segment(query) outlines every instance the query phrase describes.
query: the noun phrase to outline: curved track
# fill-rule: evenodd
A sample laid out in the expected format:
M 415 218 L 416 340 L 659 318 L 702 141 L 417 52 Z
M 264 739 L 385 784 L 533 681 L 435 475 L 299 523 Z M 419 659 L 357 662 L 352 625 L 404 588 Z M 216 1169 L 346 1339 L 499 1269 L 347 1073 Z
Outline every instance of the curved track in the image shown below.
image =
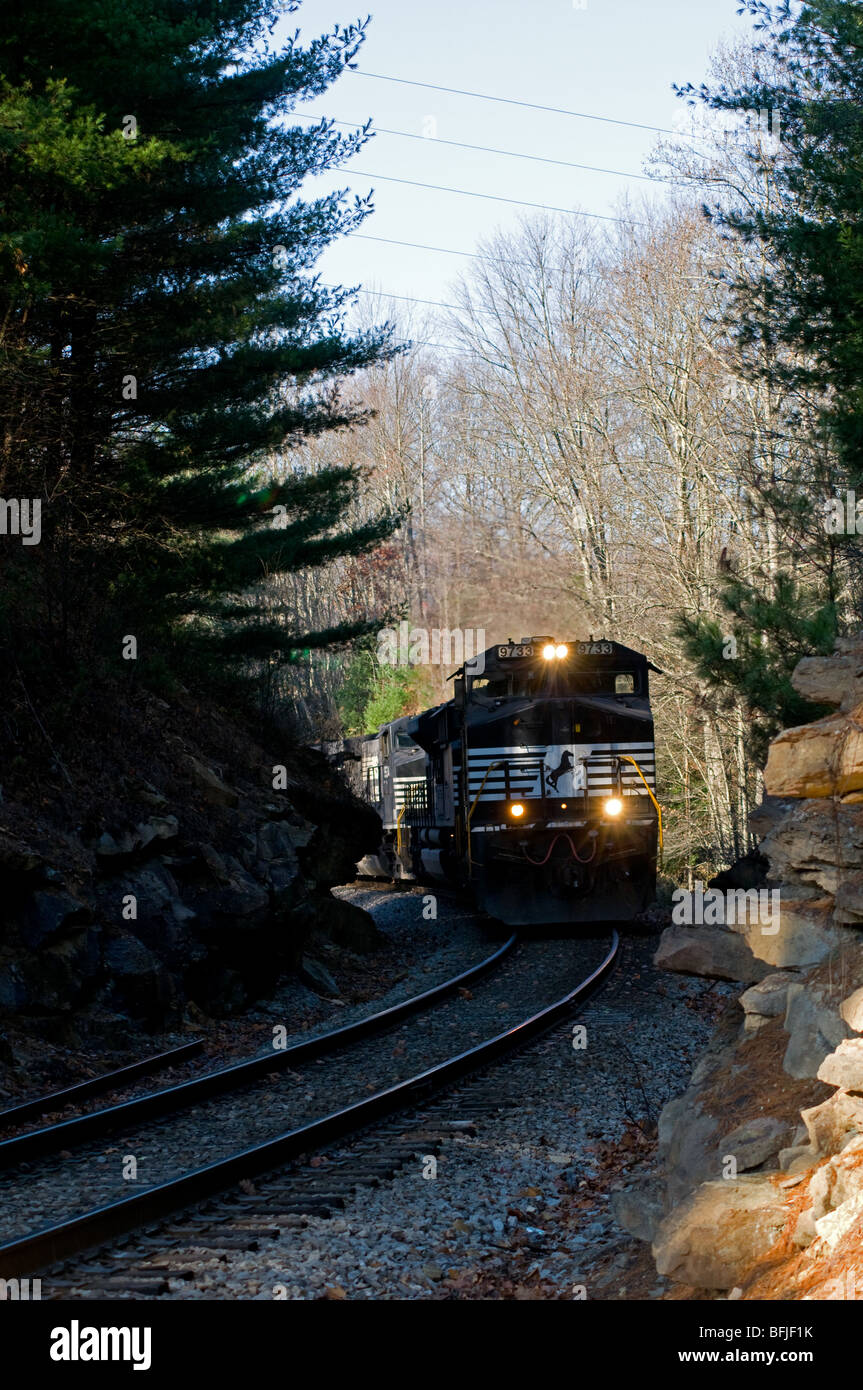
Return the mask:
M 493 968 L 512 950 L 518 937 L 514 934 L 496 951 L 477 964 L 418 995 L 355 1022 L 279 1050 L 232 1065 L 151 1094 L 41 1128 L 0 1142 L 0 1169 L 101 1137 L 133 1123 L 146 1121 L 183 1109 L 203 1100 L 239 1088 L 273 1072 L 318 1057 L 380 1031 L 429 1006 L 450 993 L 476 981 Z M 109 1089 L 110 1080 L 136 1071 L 136 1066 L 96 1079 L 99 1090 Z M 63 1105 L 81 1094 L 75 1086 L 47 1099 Z M 137 1076 L 154 1069 L 141 1062 Z M 45 1108 L 44 1102 L 35 1101 L 28 1104 Z M 23 1107 L 18 1107 L 7 1115 L 16 1116 Z M 189 1044 L 199 1050 L 203 1044 Z
M 436 1091 L 440 1091 L 549 1029 L 595 990 L 614 967 L 620 941 L 614 930 L 610 947 L 598 965 L 566 993 L 515 1024 L 472 1047 L 461 1050 L 433 1066 L 330 1113 L 121 1200 L 107 1204 L 0 1245 L 0 1277 L 16 1277 L 51 1265 L 148 1225 L 285 1163 L 376 1123 Z M 397 1016 L 422 1009 L 431 998 L 458 987 L 465 977 L 486 970 L 513 945 L 509 942 L 491 958 L 446 984 L 364 1021 L 299 1045 L 300 1050 L 329 1042 L 328 1050 L 351 1041 L 354 1028 L 367 1032 L 386 1027 Z M 254 1059 L 272 1072 L 274 1058 Z M 226 1069 L 236 1077 L 238 1067 Z M 54 1127 L 68 1132 L 68 1124 Z
M 0 1129 L 16 1126 L 46 1114 L 59 1112 L 69 1105 L 75 1105 L 96 1095 L 128 1086 L 142 1077 L 172 1068 L 200 1055 L 204 1046 L 203 1040 L 198 1039 L 124 1067 L 75 1084 L 60 1091 L 47 1094 L 21 1103 L 0 1112 Z

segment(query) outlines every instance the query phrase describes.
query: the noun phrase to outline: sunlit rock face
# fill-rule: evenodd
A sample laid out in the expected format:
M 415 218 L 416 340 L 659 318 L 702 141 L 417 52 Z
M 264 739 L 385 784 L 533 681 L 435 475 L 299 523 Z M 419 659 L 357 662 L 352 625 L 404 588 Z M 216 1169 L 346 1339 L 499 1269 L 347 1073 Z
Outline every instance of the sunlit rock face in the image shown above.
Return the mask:
M 744 1177 L 731 1181 L 705 1182 L 664 1220 L 652 1245 L 658 1272 L 685 1284 L 708 1289 L 729 1289 L 738 1285 L 753 1261 L 770 1250 L 787 1225 L 787 1213 L 781 1191 L 757 1179 Z
M 764 773 L 764 785 L 769 794 L 780 797 L 817 798 L 863 792 L 863 702 L 852 710 L 829 716 L 815 723 L 783 731 L 772 743 Z
M 810 724 L 782 732 L 771 746 L 765 776 L 766 800 L 752 818 L 769 866 L 766 885 L 779 888 L 779 910 L 768 923 L 702 928 L 672 927 L 663 935 L 656 961 L 667 968 L 746 982 L 736 1018 L 723 1020 L 684 1093 L 666 1106 L 660 1122 L 661 1179 L 653 1196 L 654 1214 L 636 1233 L 650 1239 L 658 1270 L 686 1286 L 751 1299 L 863 1297 L 863 1258 L 860 1235 L 863 1224 L 863 636 L 840 640 L 833 658 L 805 658 L 794 671 L 794 687 L 809 700 L 837 710 Z M 633 1204 L 622 1198 L 616 1204 L 624 1218 Z

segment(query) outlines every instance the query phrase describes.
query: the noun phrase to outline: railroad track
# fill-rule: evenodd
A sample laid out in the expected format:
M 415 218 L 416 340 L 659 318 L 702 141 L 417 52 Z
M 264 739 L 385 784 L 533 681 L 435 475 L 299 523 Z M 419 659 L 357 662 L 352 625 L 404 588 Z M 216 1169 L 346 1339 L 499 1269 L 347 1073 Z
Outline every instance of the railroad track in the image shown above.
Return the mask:
M 121 1289 L 147 1297 L 166 1291 L 169 1278 L 194 1278 L 195 1263 L 188 1254 L 236 1249 L 255 1250 L 310 1215 L 333 1215 L 356 1190 L 384 1179 L 417 1154 L 430 1155 L 466 1122 L 426 1109 L 419 1119 L 394 1123 L 391 1117 L 423 1102 L 553 1026 L 596 988 L 614 965 L 619 943 L 615 932 L 598 961 L 561 995 L 558 970 L 557 991 L 503 1030 L 494 1031 L 474 1046 L 445 1049 L 442 1059 L 382 1086 L 367 1083 L 374 1093 L 357 1099 L 358 1078 L 368 1074 L 362 1048 L 357 1059 L 356 1036 L 391 1028 L 404 1015 L 421 1013 L 414 1023 L 413 1045 L 422 1029 L 459 1027 L 462 1042 L 466 1023 L 489 1020 L 512 1003 L 489 996 L 478 1010 L 469 985 L 514 950 L 511 942 L 469 972 L 373 1018 L 298 1045 L 298 1049 L 347 1047 L 348 1069 L 347 1103 L 204 1164 L 189 1167 L 119 1201 L 105 1201 L 71 1217 L 67 1215 L 0 1245 L 0 1275 L 9 1279 L 53 1267 L 55 1289 L 84 1286 L 111 1297 Z M 497 986 L 508 968 L 510 989 L 545 973 L 545 993 L 573 943 L 522 944 L 494 979 Z M 351 1152 L 327 1161 L 325 1173 L 299 1161 L 352 1135 Z M 55 1269 L 59 1262 L 110 1242 L 113 1248 L 93 1266 Z M 186 1091 L 184 1106 L 192 1103 L 188 1089 L 210 1080 L 206 1077 L 171 1090 Z M 251 1075 L 236 1080 L 238 1068 L 234 1066 L 232 1088 L 245 1087 Z M 488 1108 L 497 1109 L 505 1102 L 499 1087 Z M 138 1116 L 126 1103 L 123 1123 Z M 455 992 L 457 1001 L 441 1006 L 442 997 Z M 272 1077 L 273 1058 L 253 1059 L 265 1064 Z M 456 1012 L 456 1019 L 440 1015 L 444 1007 Z M 57 1127 L 68 1135 L 74 1120 Z M 125 1235 L 128 1243 L 118 1249 L 117 1240 Z M 56 1147 L 56 1136 L 42 1154 Z M 293 1076 L 288 1060 L 282 1066 Z
M 78 1104 L 95 1096 L 126 1087 L 141 1079 L 175 1067 L 200 1056 L 204 1047 L 204 1041 L 199 1039 L 128 1065 L 72 1085 L 68 1088 L 23 1102 L 0 1112 L 0 1130 L 10 1128 Z
M 231 1065 L 150 1094 L 36 1129 L 0 1142 L 0 1170 L 107 1135 L 136 1123 L 161 1117 L 247 1085 L 260 1078 L 311 1059 L 316 1059 L 365 1037 L 379 1033 L 459 989 L 469 986 L 494 968 L 514 948 L 517 938 L 514 933 L 501 947 L 480 962 L 428 990 L 367 1017 L 284 1048 Z M 162 1060 L 172 1054 L 162 1054 L 158 1057 L 83 1084 L 95 1088 L 91 1093 L 109 1090 L 114 1079 L 123 1076 L 130 1081 L 169 1062 Z M 17 1107 L 5 1115 L 19 1116 L 21 1111 L 33 1107 L 32 1113 L 45 1113 L 49 1099 L 55 1110 L 80 1098 L 81 1086 Z M 200 1051 L 202 1043 L 188 1045 Z

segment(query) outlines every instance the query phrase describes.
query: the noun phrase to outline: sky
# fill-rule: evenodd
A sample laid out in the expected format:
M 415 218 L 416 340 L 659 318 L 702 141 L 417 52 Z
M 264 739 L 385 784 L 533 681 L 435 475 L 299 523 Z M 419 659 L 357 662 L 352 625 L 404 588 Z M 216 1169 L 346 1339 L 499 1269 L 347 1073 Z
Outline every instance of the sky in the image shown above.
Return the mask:
M 494 197 L 614 217 L 622 196 L 656 195 L 656 187 L 637 177 L 656 138 L 655 127 L 670 129 L 681 108 L 671 84 L 703 81 L 716 43 L 754 35 L 749 16 L 737 17 L 738 0 L 376 0 L 356 73 L 346 72 L 327 92 L 297 110 L 357 124 L 371 117 L 378 134 L 349 163 L 303 185 L 303 197 L 343 186 L 363 195 L 374 189 L 374 210 L 357 236 L 341 240 L 326 251 L 318 266 L 325 283 L 362 285 L 372 308 L 374 294 L 398 296 L 399 313 L 436 314 L 409 300 L 451 301 L 453 282 L 472 262 L 463 255 L 500 228 L 513 228 L 532 211 Z M 304 0 L 300 10 L 282 20 L 278 31 L 298 29 L 306 40 L 369 13 L 348 8 L 345 0 Z M 433 90 L 408 84 L 420 82 L 607 118 L 601 121 Z M 613 171 L 599 172 L 539 162 L 536 157 Z M 456 194 L 388 180 L 405 180 L 463 190 Z M 443 141 L 485 146 L 486 152 L 457 148 Z M 532 156 L 527 160 L 486 151 L 491 148 Z

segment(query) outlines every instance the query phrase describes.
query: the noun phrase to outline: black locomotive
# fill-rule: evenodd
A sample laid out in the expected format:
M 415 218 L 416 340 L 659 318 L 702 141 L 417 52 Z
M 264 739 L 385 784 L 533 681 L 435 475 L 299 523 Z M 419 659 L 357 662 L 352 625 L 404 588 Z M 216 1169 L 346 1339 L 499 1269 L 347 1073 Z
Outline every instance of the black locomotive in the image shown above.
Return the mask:
M 647 674 L 654 668 L 642 654 L 610 640 L 561 642 L 543 636 L 491 647 L 455 672 L 453 700 L 382 727 L 375 736 L 347 741 L 355 788 L 379 811 L 385 835 L 378 853 L 362 861 L 359 872 L 425 881 L 436 877 L 471 885 L 478 906 L 507 924 L 592 922 L 599 920 L 630 920 L 654 899 L 658 844 L 661 848 L 661 812 L 655 796 L 655 751 Z

